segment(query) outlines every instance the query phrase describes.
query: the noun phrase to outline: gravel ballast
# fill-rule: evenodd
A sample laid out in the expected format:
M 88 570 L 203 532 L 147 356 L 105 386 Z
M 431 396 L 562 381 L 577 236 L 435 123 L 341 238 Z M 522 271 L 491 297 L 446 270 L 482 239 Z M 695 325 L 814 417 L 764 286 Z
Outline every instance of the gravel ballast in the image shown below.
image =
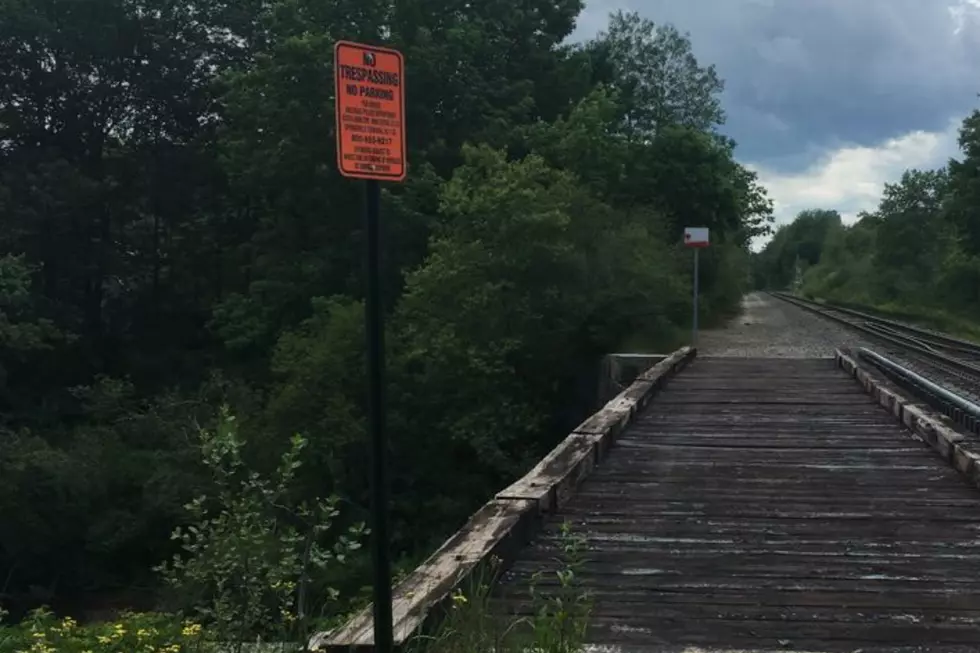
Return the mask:
M 865 344 L 852 332 L 829 320 L 825 320 L 810 312 L 763 293 L 755 292 L 745 296 L 742 301 L 742 313 L 723 328 L 701 331 L 698 341 L 698 355 L 703 356 L 799 358 L 818 357 L 833 357 L 837 348 L 844 346 L 859 346 Z
M 838 348 L 866 347 L 922 375 L 971 401 L 980 403 L 979 385 L 966 382 L 960 377 L 937 368 L 913 353 L 891 344 L 873 339 L 863 338 L 860 334 L 837 323 L 767 294 L 756 292 L 743 297 L 741 315 L 722 328 L 702 331 L 699 335 L 698 356 L 798 358 L 819 357 L 833 357 Z

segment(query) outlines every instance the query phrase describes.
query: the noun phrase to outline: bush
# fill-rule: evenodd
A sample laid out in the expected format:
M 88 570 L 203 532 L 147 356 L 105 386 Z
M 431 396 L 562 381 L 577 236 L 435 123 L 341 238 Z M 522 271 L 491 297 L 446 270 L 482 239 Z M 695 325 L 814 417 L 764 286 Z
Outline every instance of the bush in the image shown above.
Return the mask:
M 345 563 L 348 555 L 359 548 L 363 524 L 341 529 L 334 524 L 339 514 L 337 497 L 317 498 L 312 501 L 296 501 L 294 488 L 307 440 L 294 435 L 275 472 L 268 479 L 246 466 L 242 454 L 245 443 L 238 433 L 234 417 L 224 410 L 216 431 L 202 431 L 202 453 L 216 486 L 212 496 L 201 495 L 186 507 L 195 521 L 189 527 L 176 529 L 172 538 L 180 542 L 184 552 L 158 568 L 181 602 L 180 607 L 198 616 L 223 640 L 240 642 L 260 637 L 286 641 L 304 640 L 322 612 L 327 612 L 338 593 L 331 588 L 312 588 L 318 574 Z
M 0 627 L 0 650 L 15 653 L 178 653 L 204 650 L 206 645 L 202 627 L 196 623 L 185 621 L 174 615 L 154 613 L 136 614 L 132 613 L 124 614 L 116 622 L 80 625 L 69 617 L 59 619 L 47 609 L 37 609 L 20 624 Z

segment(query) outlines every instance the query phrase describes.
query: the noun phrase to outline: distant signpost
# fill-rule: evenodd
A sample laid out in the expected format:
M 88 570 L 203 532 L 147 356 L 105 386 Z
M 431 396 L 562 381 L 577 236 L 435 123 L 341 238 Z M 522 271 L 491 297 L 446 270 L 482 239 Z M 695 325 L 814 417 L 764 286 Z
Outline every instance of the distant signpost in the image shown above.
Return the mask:
M 339 40 L 335 45 L 334 61 L 337 153 L 338 170 L 343 176 L 366 180 L 366 253 L 367 283 L 365 308 L 366 326 L 369 418 L 372 455 L 372 550 L 374 561 L 374 652 L 391 653 L 393 648 L 392 596 L 389 551 L 384 386 L 384 329 L 380 298 L 381 293 L 379 216 L 380 212 L 380 181 L 403 181 L 407 175 L 405 116 L 405 88 L 404 61 L 401 53 L 391 49 Z
M 709 229 L 702 227 L 687 227 L 684 231 L 684 246 L 694 249 L 693 295 L 692 343 L 693 348 L 697 346 L 698 336 L 698 307 L 699 285 L 699 249 L 709 247 Z

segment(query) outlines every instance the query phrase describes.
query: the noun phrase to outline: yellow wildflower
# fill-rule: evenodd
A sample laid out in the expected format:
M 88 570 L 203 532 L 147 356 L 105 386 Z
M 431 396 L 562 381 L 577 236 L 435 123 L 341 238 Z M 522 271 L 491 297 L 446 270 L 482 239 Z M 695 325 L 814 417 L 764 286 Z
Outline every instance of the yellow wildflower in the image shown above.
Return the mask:
M 45 632 L 36 631 L 32 633 L 32 637 L 42 639 L 46 637 Z
M 99 643 L 104 645 L 109 644 L 112 642 L 112 638 L 102 635 L 98 636 L 97 635 L 97 640 Z
M 139 629 L 136 634 L 138 639 L 142 640 L 150 636 L 151 634 L 148 630 L 144 629 Z
M 468 601 L 467 597 L 458 589 L 452 596 L 452 600 L 455 606 L 458 606 L 467 603 Z
M 183 636 L 188 637 L 194 637 L 200 634 L 202 628 L 200 624 L 192 623 L 188 622 L 185 626 L 182 631 Z
M 77 626 L 77 622 L 70 617 L 65 617 L 62 621 L 61 627 L 65 630 L 70 630 L 76 626 Z

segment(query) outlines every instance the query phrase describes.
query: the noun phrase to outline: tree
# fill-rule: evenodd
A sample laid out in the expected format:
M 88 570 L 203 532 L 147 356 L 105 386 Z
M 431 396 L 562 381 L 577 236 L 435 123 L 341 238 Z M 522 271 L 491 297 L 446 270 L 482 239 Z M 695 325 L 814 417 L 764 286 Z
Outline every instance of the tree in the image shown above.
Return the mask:
M 598 36 L 596 47 L 601 58 L 609 62 L 614 83 L 621 93 L 623 114 L 628 134 L 634 139 L 648 139 L 658 134 L 666 127 L 676 125 L 707 132 L 725 121 L 719 98 L 724 86 L 713 65 L 702 67 L 692 53 L 689 37 L 670 25 L 658 25 L 635 12 L 627 13 L 619 11 L 610 16 L 609 29 Z
M 941 251 L 948 245 L 946 222 L 942 211 L 948 185 L 947 170 L 942 169 L 934 171 L 909 170 L 904 172 L 899 182 L 886 184 L 878 210 L 880 222 L 876 243 L 875 263 L 882 272 L 888 271 L 911 280 L 916 279 L 927 284 L 934 278 L 942 263 Z
M 686 219 L 711 227 L 715 244 L 703 261 L 704 319 L 719 320 L 739 302 L 749 240 L 767 230 L 772 208 L 753 173 L 734 162 L 734 143 L 710 132 L 722 119 L 717 74 L 692 58 L 689 40 L 674 29 L 620 13 L 603 36 L 582 46 L 565 44 L 583 0 L 333 0 L 0 0 L 0 193 L 0 346 L 3 350 L 0 439 L 0 575 L 26 607 L 43 597 L 29 587 L 48 587 L 56 599 L 78 592 L 87 606 L 121 586 L 143 583 L 152 564 L 175 553 L 189 554 L 187 597 L 219 597 L 226 631 L 272 618 L 275 597 L 251 583 L 220 585 L 208 567 L 236 576 L 244 563 L 268 581 L 275 567 L 268 556 L 295 563 L 294 533 L 311 531 L 292 507 L 335 493 L 356 520 L 367 507 L 363 350 L 362 189 L 334 169 L 333 43 L 340 37 L 396 46 L 405 53 L 410 72 L 406 110 L 410 169 L 408 181 L 384 189 L 384 309 L 388 317 L 390 417 L 395 474 L 392 536 L 397 557 L 409 563 L 566 435 L 591 410 L 594 366 L 603 354 L 627 345 L 662 350 L 684 342 L 690 311 L 690 258 L 678 242 Z M 197 433 L 202 429 L 238 452 L 245 483 L 215 483 L 197 455 Z M 367 560 L 360 555 L 353 564 L 310 572 L 310 584 L 359 593 Z M 197 533 L 174 543 L 168 538 L 191 496 L 205 496 Z M 294 433 L 304 433 L 304 463 L 276 495 L 277 463 L 292 451 Z M 233 434 L 214 416 L 226 403 L 237 417 Z M 261 501 L 273 494 L 286 502 L 271 508 Z
M 959 144 L 964 156 L 962 160 L 950 160 L 949 165 L 949 182 L 952 195 L 949 206 L 949 217 L 956 226 L 967 254 L 973 256 L 980 256 L 980 110 L 975 110 L 962 124 L 959 135 Z
M 0 80 L 0 198 L 4 204 L 0 250 L 25 254 L 27 262 L 40 268 L 40 291 L 59 327 L 84 336 L 78 341 L 90 372 L 116 372 L 128 363 L 169 355 L 155 330 L 161 320 L 171 320 L 171 332 L 178 327 L 193 339 L 199 326 L 181 319 L 200 296 L 180 293 L 173 283 L 183 266 L 205 247 L 194 228 L 195 206 L 209 194 L 198 191 L 207 156 L 199 149 L 199 137 L 208 130 L 214 108 L 208 88 L 215 75 L 211 63 L 218 58 L 225 42 L 212 38 L 215 26 L 202 22 L 207 14 L 191 3 L 168 0 L 127 1 L 113 0 L 52 0 L 48 2 L 0 1 L 0 56 L 6 64 Z
M 818 265 L 822 259 L 828 240 L 841 226 L 841 218 L 838 212 L 824 209 L 813 209 L 800 212 L 792 223 L 781 226 L 756 260 L 758 282 L 764 287 L 787 289 L 795 279 L 798 267 L 802 265 L 802 269 Z
M 510 164 L 501 152 L 485 147 L 465 149 L 467 160 L 444 189 L 441 204 L 446 221 L 432 242 L 426 263 L 411 274 L 397 316 L 402 332 L 403 364 L 418 373 L 411 384 L 415 414 L 433 416 L 428 428 L 412 428 L 419 439 L 411 443 L 421 451 L 440 449 L 461 474 L 428 481 L 451 484 L 438 493 L 448 497 L 486 496 L 488 490 L 512 475 L 539 449 L 537 435 L 549 426 L 548 402 L 553 400 L 554 384 L 568 364 L 567 344 L 573 338 L 583 309 L 588 305 L 586 256 L 574 238 L 583 228 L 575 222 L 585 219 L 595 204 L 571 175 L 550 168 L 538 156 Z M 491 403 L 479 400 L 490 395 L 496 398 Z M 482 476 L 490 483 L 473 483 Z

